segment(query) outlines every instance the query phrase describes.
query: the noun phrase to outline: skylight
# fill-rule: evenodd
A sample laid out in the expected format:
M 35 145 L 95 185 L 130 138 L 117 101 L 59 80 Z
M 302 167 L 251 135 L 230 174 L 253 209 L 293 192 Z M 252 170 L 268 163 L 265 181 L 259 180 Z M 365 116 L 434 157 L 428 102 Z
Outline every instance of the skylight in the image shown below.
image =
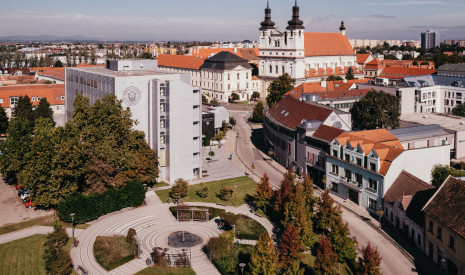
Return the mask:
M 284 114 L 284 117 L 287 117 L 289 114 L 289 112 L 286 112 L 286 114 Z

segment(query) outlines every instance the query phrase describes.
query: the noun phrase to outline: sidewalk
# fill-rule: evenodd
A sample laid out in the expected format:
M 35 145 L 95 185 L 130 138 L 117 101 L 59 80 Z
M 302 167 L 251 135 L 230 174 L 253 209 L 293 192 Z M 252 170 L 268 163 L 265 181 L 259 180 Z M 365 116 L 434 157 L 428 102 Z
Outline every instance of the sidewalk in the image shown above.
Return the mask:
M 28 228 L 6 234 L 0 235 L 0 244 L 6 243 L 24 238 L 34 235 L 39 234 L 45 235 L 53 232 L 53 226 L 34 226 Z M 76 238 L 85 230 L 82 229 L 75 229 L 74 233 Z M 67 233 L 71 238 L 72 234 L 72 229 L 70 228 L 66 228 Z

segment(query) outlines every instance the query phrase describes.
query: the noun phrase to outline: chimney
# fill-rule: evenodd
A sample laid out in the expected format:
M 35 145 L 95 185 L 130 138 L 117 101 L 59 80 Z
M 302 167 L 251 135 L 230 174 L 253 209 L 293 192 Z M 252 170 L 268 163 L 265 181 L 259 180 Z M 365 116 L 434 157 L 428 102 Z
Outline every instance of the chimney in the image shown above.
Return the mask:
M 234 53 L 237 53 L 237 47 L 234 48 Z

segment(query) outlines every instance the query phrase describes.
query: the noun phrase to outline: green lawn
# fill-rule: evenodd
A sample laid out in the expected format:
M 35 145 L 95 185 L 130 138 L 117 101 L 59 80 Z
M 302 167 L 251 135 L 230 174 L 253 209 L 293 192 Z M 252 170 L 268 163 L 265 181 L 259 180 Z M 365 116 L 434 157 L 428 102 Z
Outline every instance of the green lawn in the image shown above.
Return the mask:
M 219 257 L 213 258 L 212 262 L 218 270 L 222 275 L 230 275 L 228 274 L 240 275 L 241 273 L 239 266 L 239 263 L 246 263 L 247 265 L 244 271 L 247 275 L 249 271 L 248 266 L 250 262 L 250 257 L 254 250 L 254 246 L 238 244 L 234 244 L 229 254 L 225 257 Z
M 150 275 L 154 274 L 159 275 L 195 275 L 195 272 L 190 268 L 179 268 L 167 267 L 163 268 L 153 267 L 148 267 L 135 274 L 136 275 Z
M 465 176 L 465 172 L 464 170 L 460 170 L 453 168 L 452 169 L 452 176 L 457 177 L 461 177 Z
M 227 187 L 232 188 L 234 191 L 234 186 L 237 185 L 237 204 L 238 206 L 246 203 L 246 198 L 248 195 L 251 196 L 255 193 L 256 183 L 248 177 L 244 176 L 244 177 L 233 178 L 219 181 L 207 182 L 202 184 L 190 185 L 189 188 L 187 197 L 183 198 L 183 201 L 188 202 L 220 203 L 225 204 L 229 206 L 234 206 L 235 195 L 233 194 L 230 201 L 223 201 L 217 196 L 222 188 Z M 171 189 L 162 190 L 156 191 L 156 193 L 163 202 L 167 201 L 170 195 Z M 197 195 L 197 191 L 198 191 L 205 186 L 209 186 L 209 196 L 206 198 L 202 198 Z
M 316 257 L 311 254 L 304 253 L 302 258 L 301 261 L 301 268 L 305 268 L 305 274 L 313 274 L 312 268 L 313 268 L 315 261 Z M 353 273 L 350 269 L 346 263 L 342 263 L 341 265 L 340 263 L 340 268 L 339 270 L 339 265 L 337 266 L 335 275 L 336 274 L 341 275 L 352 275 Z
M 42 258 L 43 254 L 43 245 L 46 240 L 47 235 L 34 235 L 29 237 L 28 237 L 0 245 L 0 274 L 7 274 L 11 275 L 18 274 L 26 274 L 30 275 L 41 274 L 46 274 L 44 262 Z M 66 249 L 70 250 L 72 243 L 71 237 Z M 73 274 L 77 274 L 74 271 Z
M 261 234 L 267 230 L 258 222 L 256 221 L 255 220 L 243 215 L 237 215 L 236 228 L 236 237 L 240 239 L 253 240 L 258 240 L 260 235 Z
M 97 236 L 97 237 L 94 243 L 94 252 L 95 258 L 100 265 L 104 268 L 109 271 L 130 261 L 135 258 L 134 252 L 137 246 L 129 244 L 124 236 Z
M 52 215 L 48 215 L 50 216 L 41 217 L 33 219 L 18 223 L 14 224 L 12 224 L 0 227 L 0 235 L 5 234 L 23 229 L 34 226 L 39 225 L 45 225 L 49 223 L 54 223 L 54 216 Z

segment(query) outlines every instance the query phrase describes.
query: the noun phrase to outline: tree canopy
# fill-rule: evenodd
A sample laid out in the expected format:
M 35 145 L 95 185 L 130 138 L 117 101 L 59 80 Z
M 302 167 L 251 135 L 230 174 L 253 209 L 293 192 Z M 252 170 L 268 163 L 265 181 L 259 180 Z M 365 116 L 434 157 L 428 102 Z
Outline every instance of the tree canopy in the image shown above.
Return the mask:
M 465 106 L 462 104 L 457 104 L 452 110 L 452 114 L 459 116 L 465 116 Z
M 443 165 L 437 164 L 433 166 L 431 173 L 431 184 L 437 188 L 439 188 L 442 184 L 452 172 L 453 171 L 451 167 L 447 165 Z
M 399 127 L 400 121 L 399 116 L 400 118 L 399 102 L 396 97 L 382 91 L 374 91 L 374 90 L 367 93 L 367 95 L 354 104 L 351 111 L 353 127 L 362 130 L 382 128 L 395 128 Z
M 254 108 L 252 115 L 252 121 L 257 123 L 261 123 L 263 120 L 264 104 L 260 101 L 258 101 Z
M 35 120 L 39 118 L 47 118 L 51 120 L 54 126 L 55 124 L 53 120 L 53 115 L 54 113 L 50 106 L 50 105 L 45 97 L 40 99 L 38 106 L 34 109 L 33 114 L 34 112 L 34 118 Z
M 0 105 L 0 134 L 5 134 L 7 132 L 9 121 L 8 122 L 8 117 L 4 108 Z
M 267 103 L 268 106 L 271 107 L 282 99 L 283 95 L 293 89 L 294 87 L 292 83 L 293 82 L 291 77 L 289 74 L 285 73 L 272 82 L 268 88 L 268 95 L 266 99 Z
M 267 232 L 263 232 L 259 237 L 259 241 L 257 243 L 251 256 L 250 269 L 251 274 L 256 275 L 273 275 L 278 273 L 279 269 L 278 255 L 275 247 Z
M 353 72 L 353 68 L 351 67 L 349 67 L 345 77 L 347 80 L 351 80 L 355 79 Z

